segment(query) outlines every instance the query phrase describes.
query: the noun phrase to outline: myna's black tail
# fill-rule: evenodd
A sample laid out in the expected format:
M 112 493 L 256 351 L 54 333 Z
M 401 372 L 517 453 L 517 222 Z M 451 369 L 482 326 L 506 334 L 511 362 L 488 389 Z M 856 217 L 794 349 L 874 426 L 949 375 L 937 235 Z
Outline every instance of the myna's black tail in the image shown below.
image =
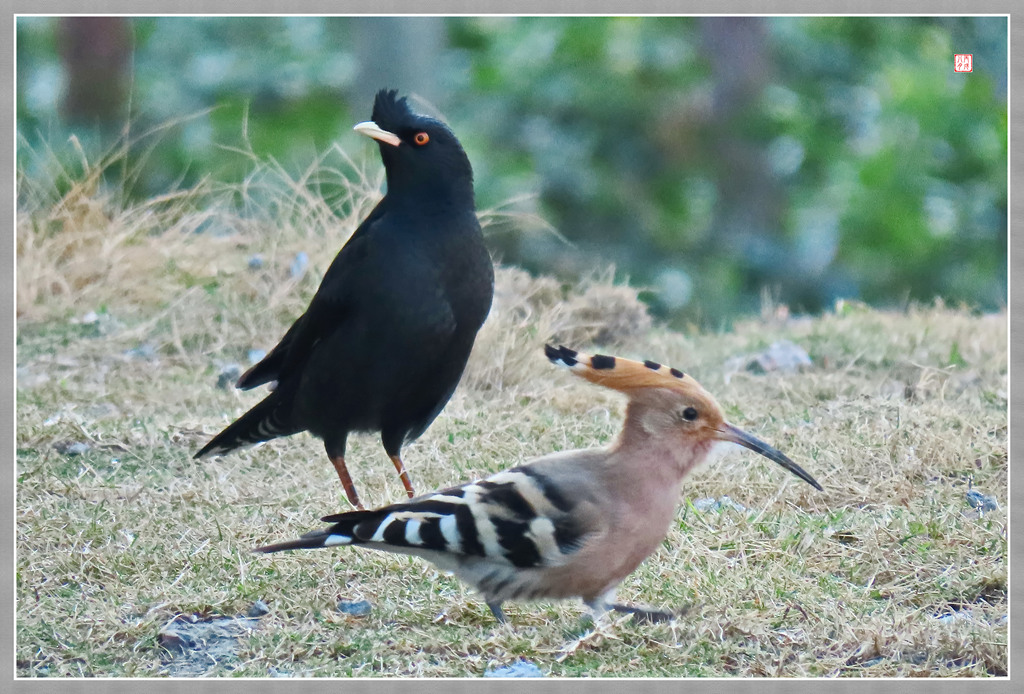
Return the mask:
M 217 435 L 195 454 L 194 458 L 199 459 L 207 456 L 224 454 L 237 448 L 297 433 L 301 429 L 297 429 L 282 421 L 282 415 L 288 408 L 280 406 L 280 398 L 276 392 L 272 392 L 269 396 L 259 403 Z

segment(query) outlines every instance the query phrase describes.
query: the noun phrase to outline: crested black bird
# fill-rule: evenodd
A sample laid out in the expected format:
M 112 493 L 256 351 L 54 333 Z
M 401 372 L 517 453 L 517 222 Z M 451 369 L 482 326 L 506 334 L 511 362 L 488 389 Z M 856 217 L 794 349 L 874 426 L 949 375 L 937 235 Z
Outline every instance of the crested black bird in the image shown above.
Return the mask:
M 239 447 L 307 430 L 321 439 L 352 505 L 362 508 L 344 460 L 347 437 L 351 431 L 379 431 L 384 449 L 394 464 L 410 497 L 415 494 L 400 455 L 403 444 L 420 436 L 446 405 L 461 378 L 476 336 L 489 311 L 493 295 L 493 268 L 475 211 L 472 169 L 468 157 L 452 131 L 441 121 L 414 113 L 396 91 L 382 90 L 376 95 L 371 121 L 359 123 L 353 129 L 377 141 L 386 173 L 387 192 L 333 260 L 307 309 L 266 357 L 243 374 L 236 385 L 243 390 L 276 381 L 268 396 L 206 444 L 194 457 L 225 453 Z
M 330 526 L 289 541 L 256 549 L 261 552 L 354 545 L 423 557 L 478 588 L 498 621 L 506 621 L 500 605 L 505 600 L 581 597 L 597 616 L 611 608 L 656 621 L 670 614 L 614 603 L 614 588 L 663 542 L 675 516 L 682 480 L 705 459 L 712 446 L 721 441 L 736 443 L 763 455 L 818 489 L 822 488 L 812 476 L 778 450 L 726 421 L 720 405 L 692 376 L 652 361 L 639 362 L 605 355 L 590 355 L 548 346 L 545 352 L 551 361 L 590 381 L 625 393 L 630 398 L 622 431 L 611 447 L 553 453 L 483 479 L 373 510 L 344 513 L 323 518 Z

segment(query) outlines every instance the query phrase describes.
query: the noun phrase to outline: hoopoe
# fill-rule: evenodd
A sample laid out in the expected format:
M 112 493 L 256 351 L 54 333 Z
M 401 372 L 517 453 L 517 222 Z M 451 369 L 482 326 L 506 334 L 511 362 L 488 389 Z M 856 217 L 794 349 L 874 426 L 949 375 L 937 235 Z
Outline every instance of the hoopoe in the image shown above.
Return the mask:
M 717 401 L 690 375 L 651 361 L 640 362 L 604 355 L 586 355 L 567 348 L 544 347 L 549 360 L 594 383 L 623 392 L 629 397 L 622 433 L 609 447 L 550 454 L 476 482 L 460 485 L 373 510 L 352 511 L 322 518 L 333 525 L 290 541 L 258 548 L 259 553 L 350 544 L 423 557 L 479 590 L 498 622 L 506 622 L 501 605 L 506 600 L 560 599 L 580 597 L 597 618 L 612 609 L 652 619 L 664 618 L 667 614 L 614 603 L 615 588 L 665 539 L 678 505 L 682 481 L 718 441 L 734 442 L 769 458 L 821 491 L 817 481 L 782 452 L 727 422 Z

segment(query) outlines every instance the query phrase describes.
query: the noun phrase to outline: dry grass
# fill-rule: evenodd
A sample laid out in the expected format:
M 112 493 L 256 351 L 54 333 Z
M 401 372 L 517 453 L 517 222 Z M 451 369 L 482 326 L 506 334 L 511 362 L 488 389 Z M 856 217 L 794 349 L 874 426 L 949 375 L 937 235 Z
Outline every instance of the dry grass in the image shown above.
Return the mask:
M 599 276 L 577 288 L 500 269 L 495 305 L 459 390 L 443 414 L 405 456 L 419 490 L 463 481 L 550 451 L 604 444 L 616 434 L 623 410 L 622 399 L 549 368 L 540 350 L 545 339 L 670 363 L 693 373 L 720 399 L 732 421 L 779 446 L 823 483 L 823 494 L 748 453 L 732 451 L 688 480 L 674 528 L 662 547 L 620 589 L 623 601 L 690 609 L 670 624 L 638 625 L 625 621 L 580 642 L 582 606 L 550 603 L 508 605 L 511 628 L 500 628 L 470 590 L 421 561 L 360 550 L 253 556 L 250 547 L 302 533 L 345 504 L 319 442 L 304 434 L 206 462 L 191 460 L 195 448 L 260 397 L 214 386 L 222 364 L 245 361 L 249 348 L 269 348 L 308 300 L 327 264 L 370 204 L 377 181 L 334 150 L 298 181 L 258 161 L 247 188 L 227 191 L 208 186 L 137 205 L 122 205 L 91 168 L 63 194 L 29 196 L 18 219 L 17 666 L 19 676 L 146 676 L 173 673 L 170 655 L 157 644 L 160 628 L 180 615 L 237 615 L 261 598 L 272 608 L 229 661 L 211 666 L 209 674 L 325 676 L 472 676 L 523 656 L 555 676 L 1003 676 L 1007 670 L 1007 318 L 936 306 L 886 313 L 849 303 L 820 318 L 785 318 L 771 311 L 726 333 L 674 333 L 652 326 L 633 292 Z M 349 458 L 363 497 L 381 503 L 403 497 L 390 464 L 374 437 L 354 437 Z M 728 366 L 731 357 L 755 351 L 785 337 L 807 349 L 814 366 L 796 374 L 755 374 Z M 325 205 L 317 180 L 359 180 L 348 195 Z M 969 486 L 997 498 L 1000 508 L 980 516 L 964 499 Z M 748 510 L 697 511 L 692 500 L 725 495 Z M 358 619 L 335 611 L 338 599 L 370 600 L 373 612 Z M 309 253 L 309 272 L 293 279 L 288 269 L 297 251 Z M 88 442 L 90 450 L 73 457 L 54 448 L 65 442 Z M 254 271 L 247 262 L 257 252 L 266 262 Z

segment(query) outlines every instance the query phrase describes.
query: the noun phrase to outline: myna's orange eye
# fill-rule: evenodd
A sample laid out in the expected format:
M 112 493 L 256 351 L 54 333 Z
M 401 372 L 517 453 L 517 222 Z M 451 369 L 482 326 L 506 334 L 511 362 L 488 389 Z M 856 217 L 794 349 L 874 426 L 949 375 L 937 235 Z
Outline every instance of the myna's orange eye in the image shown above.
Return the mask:
M 422 146 L 428 143 L 430 139 L 428 134 L 425 132 L 419 132 L 414 136 L 414 140 L 415 144 Z

